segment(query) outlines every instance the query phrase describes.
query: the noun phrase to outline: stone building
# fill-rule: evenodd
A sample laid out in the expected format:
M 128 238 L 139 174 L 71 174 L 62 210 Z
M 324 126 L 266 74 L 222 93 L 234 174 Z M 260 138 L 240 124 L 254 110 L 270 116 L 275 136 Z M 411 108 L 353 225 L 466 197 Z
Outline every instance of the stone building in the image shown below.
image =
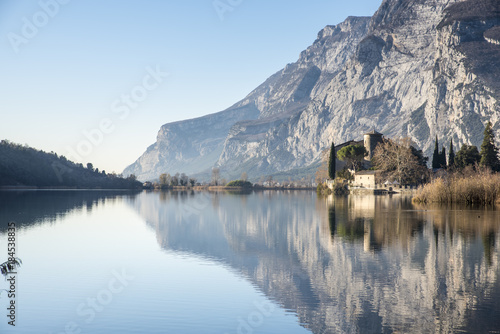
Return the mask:
M 365 158 L 365 160 L 370 161 L 373 156 L 373 154 L 377 145 L 383 141 L 383 135 L 375 130 L 374 130 L 372 131 L 364 134 L 364 146 L 368 154 Z
M 381 173 L 380 171 L 368 170 L 363 170 L 365 171 L 360 171 L 355 173 L 354 178 L 355 176 L 355 179 L 352 185 L 355 186 L 367 188 L 375 188 L 377 184 L 379 184 L 383 182 L 381 178 Z

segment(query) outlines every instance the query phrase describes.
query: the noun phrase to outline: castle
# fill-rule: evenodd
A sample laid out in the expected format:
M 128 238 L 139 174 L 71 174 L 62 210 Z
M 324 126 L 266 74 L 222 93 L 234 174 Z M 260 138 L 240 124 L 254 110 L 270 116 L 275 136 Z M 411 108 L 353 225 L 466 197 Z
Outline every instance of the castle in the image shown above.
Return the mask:
M 380 133 L 374 130 L 370 131 L 362 136 L 364 137 L 362 141 L 354 141 L 352 140 L 335 146 L 335 151 L 336 153 L 341 149 L 346 146 L 353 145 L 363 145 L 368 153 L 365 157 L 365 161 L 368 162 L 372 159 L 376 146 L 383 141 L 383 134 Z M 346 165 L 341 161 L 337 161 L 337 170 L 342 168 Z

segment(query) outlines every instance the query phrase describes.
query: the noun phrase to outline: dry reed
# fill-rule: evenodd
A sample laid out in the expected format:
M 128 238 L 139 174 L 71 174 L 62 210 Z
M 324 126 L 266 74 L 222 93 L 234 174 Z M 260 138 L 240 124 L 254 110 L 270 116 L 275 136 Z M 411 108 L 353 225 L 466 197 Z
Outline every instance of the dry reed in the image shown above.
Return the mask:
M 500 203 L 500 173 L 493 173 L 487 169 L 481 169 L 474 171 L 468 169 L 462 172 L 452 173 L 444 177 L 435 178 L 432 182 L 420 187 L 413 201 L 420 203 L 450 203 L 477 204 L 492 205 L 490 204 Z

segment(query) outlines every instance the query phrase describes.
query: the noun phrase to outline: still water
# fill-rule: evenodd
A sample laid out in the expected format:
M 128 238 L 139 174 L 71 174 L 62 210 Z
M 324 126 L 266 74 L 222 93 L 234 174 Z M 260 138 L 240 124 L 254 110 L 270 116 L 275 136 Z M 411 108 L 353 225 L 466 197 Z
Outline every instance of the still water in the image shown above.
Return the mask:
M 145 192 L 137 194 L 95 191 L 0 192 L 0 262 L 7 260 L 7 224 L 15 221 L 17 254 L 24 261 L 16 276 L 15 327 L 10 327 L 7 308 L 12 300 L 5 291 L 0 296 L 0 333 L 309 333 L 475 333 L 500 332 L 500 212 L 493 209 L 420 206 L 412 205 L 409 198 L 382 196 L 318 197 L 314 192 L 261 192 L 248 194 L 168 192 Z M 8 289 L 8 282 L 0 277 L 0 289 Z

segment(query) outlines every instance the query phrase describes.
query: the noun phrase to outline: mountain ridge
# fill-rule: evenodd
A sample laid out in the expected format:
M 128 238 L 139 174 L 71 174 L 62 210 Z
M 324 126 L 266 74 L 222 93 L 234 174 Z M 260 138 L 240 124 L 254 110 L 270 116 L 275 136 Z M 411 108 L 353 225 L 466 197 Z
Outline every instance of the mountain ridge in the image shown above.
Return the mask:
M 153 148 L 125 170 L 124 174 L 134 173 L 141 179 L 152 179 L 164 172 L 181 172 L 196 173 L 207 179 L 212 167 L 220 167 L 223 176 L 236 179 L 243 171 L 255 179 L 262 175 L 289 173 L 318 164 L 323 150 L 329 147 L 332 140 L 338 143 L 358 138 L 365 132 L 375 128 L 389 137 L 410 136 L 428 155 L 432 149 L 435 136 L 446 143 L 450 138 L 457 144 L 479 144 L 486 121 L 491 120 L 496 131 L 499 127 L 500 110 L 497 102 L 500 90 L 496 66 L 500 59 L 500 44 L 491 43 L 484 36 L 489 31 L 489 40 L 495 41 L 496 29 L 500 24 L 500 5 L 491 0 L 467 1 L 443 0 L 384 0 L 379 9 L 372 17 L 349 17 L 342 23 L 322 29 L 313 44 L 300 54 L 297 62 L 289 64 L 266 80 L 242 100 L 222 113 L 239 108 L 245 109 L 225 122 L 218 132 L 204 131 L 205 137 L 187 138 L 178 132 L 175 141 L 160 135 L 166 128 L 174 128 L 173 123 L 162 126 Z M 476 6 L 493 9 L 478 19 Z M 206 143 L 215 143 L 208 156 L 201 148 Z M 193 143 L 199 146 L 198 150 L 189 151 Z M 182 158 L 193 153 L 191 160 Z

